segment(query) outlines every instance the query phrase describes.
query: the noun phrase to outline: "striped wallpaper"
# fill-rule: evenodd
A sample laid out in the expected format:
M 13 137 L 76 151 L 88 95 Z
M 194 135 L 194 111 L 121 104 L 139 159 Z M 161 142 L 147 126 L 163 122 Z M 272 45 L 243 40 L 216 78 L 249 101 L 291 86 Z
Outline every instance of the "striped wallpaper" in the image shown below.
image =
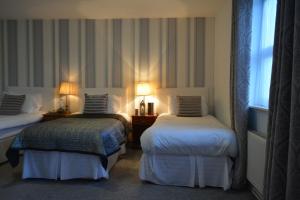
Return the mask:
M 0 20 L 0 48 L 1 84 L 3 89 L 8 86 L 33 87 L 55 87 L 62 81 L 77 81 L 81 87 L 86 88 L 102 87 L 107 88 L 119 88 L 126 87 L 137 81 L 151 81 L 161 88 L 194 87 L 200 87 L 205 86 L 205 70 L 209 67 L 205 65 L 205 31 L 206 23 L 212 21 L 205 18 L 171 18 L 169 19 L 122 19 L 100 20 Z

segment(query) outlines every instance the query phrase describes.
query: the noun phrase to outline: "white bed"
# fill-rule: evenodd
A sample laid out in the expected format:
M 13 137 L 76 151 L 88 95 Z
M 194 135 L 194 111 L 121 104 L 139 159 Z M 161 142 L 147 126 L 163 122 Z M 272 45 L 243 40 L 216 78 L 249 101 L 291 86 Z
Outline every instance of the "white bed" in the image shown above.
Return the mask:
M 17 115 L 0 115 L 0 163 L 2 163 L 6 161 L 7 160 L 5 154 L 10 144 L 16 135 L 21 132 L 24 128 L 31 126 L 36 123 L 40 121 L 42 118 L 42 112 L 39 112 L 35 113 L 24 113 Z
M 43 116 L 43 112 L 37 112 L 35 113 L 23 113 L 16 115 L 0 115 L 0 130 L 4 130 L 8 129 L 25 125 L 34 123 L 41 120 L 42 116 Z
M 233 160 L 237 153 L 237 147 L 235 135 L 233 131 L 220 123 L 217 119 L 209 115 L 202 117 L 178 117 L 174 115 L 164 115 L 159 116 L 154 125 L 144 132 L 141 138 L 141 145 L 143 150 L 143 154 L 141 159 L 140 176 L 141 180 L 149 181 L 158 184 L 184 186 L 193 187 L 198 186 L 203 187 L 208 186 L 221 187 L 225 190 L 229 189 L 231 185 Z

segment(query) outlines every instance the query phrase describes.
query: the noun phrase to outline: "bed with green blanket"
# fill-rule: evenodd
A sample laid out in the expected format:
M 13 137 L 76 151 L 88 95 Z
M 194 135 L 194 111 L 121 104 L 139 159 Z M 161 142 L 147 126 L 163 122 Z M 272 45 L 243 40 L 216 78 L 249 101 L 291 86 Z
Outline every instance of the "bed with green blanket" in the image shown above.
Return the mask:
M 122 115 L 116 114 L 80 114 L 78 115 L 71 115 L 70 117 L 62 118 L 46 122 L 40 123 L 25 129 L 15 138 L 6 154 L 9 162 L 13 167 L 17 166 L 19 162 L 20 151 L 23 150 L 51 151 L 62 152 L 69 152 L 94 155 L 98 156 L 105 170 L 107 166 L 107 158 L 111 155 L 120 150 L 121 145 L 125 143 L 126 137 L 128 130 L 128 122 Z

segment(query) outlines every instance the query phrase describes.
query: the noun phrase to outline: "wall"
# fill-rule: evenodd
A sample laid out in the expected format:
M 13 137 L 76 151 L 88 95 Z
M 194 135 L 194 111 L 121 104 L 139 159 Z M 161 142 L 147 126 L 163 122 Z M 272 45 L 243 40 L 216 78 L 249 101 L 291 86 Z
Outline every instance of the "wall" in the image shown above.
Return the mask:
M 0 20 L 0 37 L 3 42 L 0 47 L 3 57 L 0 64 L 4 71 L 1 80 L 5 87 L 11 86 L 22 87 L 41 87 L 50 88 L 57 87 L 61 81 L 71 81 L 76 82 L 83 88 L 130 88 L 132 96 L 134 83 L 138 81 L 149 81 L 159 88 L 188 88 L 209 86 L 212 91 L 213 79 L 213 72 L 212 67 L 214 63 L 213 57 L 214 47 L 214 18 L 186 18 L 148 19 L 82 20 Z M 214 93 L 210 92 L 211 100 Z
M 268 110 L 266 109 L 260 108 L 250 107 L 249 111 L 248 124 L 248 129 L 255 133 L 264 138 L 267 138 L 267 134 L 268 118 Z
M 3 21 L 0 21 L 0 34 L 1 32 L 0 39 L 0 96 L 4 90 L 4 51 L 2 47 L 3 47 L 4 42 L 4 38 L 2 36 L 4 26 L 3 25 Z
M 161 18 L 184 17 L 213 17 L 218 10 L 223 0 L 150 0 L 90 0 L 13 0 L 1 0 L 0 13 L 0 18 L 5 19 L 28 19 L 26 18 L 33 19 L 77 19 L 86 18 L 90 19 L 125 18 Z
M 231 35 L 231 23 L 232 1 L 230 0 L 225 0 L 223 6 L 219 11 L 215 18 L 215 57 L 214 80 L 214 96 L 215 114 L 217 118 L 228 126 L 231 126 L 230 111 L 230 69 Z

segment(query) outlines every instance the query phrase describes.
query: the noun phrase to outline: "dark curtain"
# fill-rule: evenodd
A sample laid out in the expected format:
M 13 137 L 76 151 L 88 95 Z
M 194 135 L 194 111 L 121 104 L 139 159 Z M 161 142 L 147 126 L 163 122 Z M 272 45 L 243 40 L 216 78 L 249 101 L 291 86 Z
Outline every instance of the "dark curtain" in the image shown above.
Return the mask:
M 232 128 L 236 133 L 238 144 L 238 155 L 235 161 L 232 187 L 235 189 L 243 188 L 246 184 L 247 144 L 248 98 L 249 76 L 251 45 L 251 39 L 252 7 L 253 3 L 252 0 L 233 0 L 232 33 L 231 60 L 231 116 Z
M 268 135 L 267 142 L 267 154 L 264 197 L 265 200 L 296 200 L 300 199 L 300 0 L 278 0 L 273 57 L 273 65 L 270 91 Z

